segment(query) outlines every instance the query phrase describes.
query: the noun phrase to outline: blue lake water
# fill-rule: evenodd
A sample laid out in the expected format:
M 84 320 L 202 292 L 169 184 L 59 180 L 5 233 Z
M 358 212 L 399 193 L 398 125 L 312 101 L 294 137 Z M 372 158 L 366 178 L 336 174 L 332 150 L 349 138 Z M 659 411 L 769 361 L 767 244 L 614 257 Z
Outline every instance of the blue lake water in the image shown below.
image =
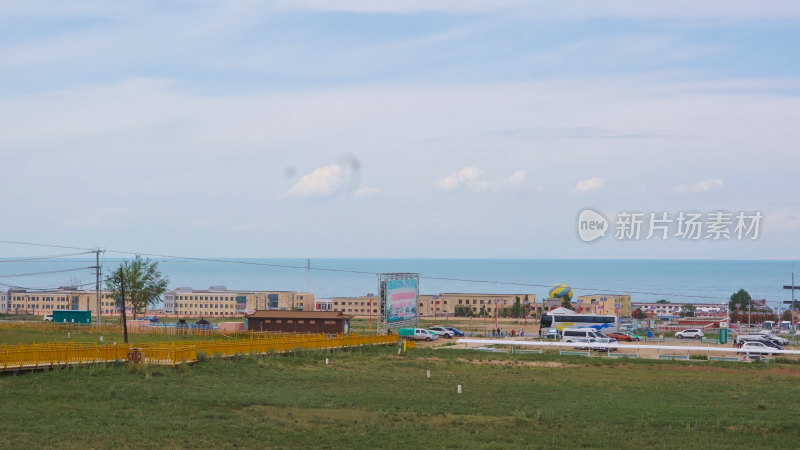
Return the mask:
M 781 288 L 791 282 L 792 261 L 696 260 L 577 260 L 509 259 L 311 259 L 311 268 L 345 270 L 369 273 L 356 273 L 319 270 L 306 271 L 306 259 L 241 259 L 245 264 L 159 259 L 161 269 L 170 279 L 170 288 L 186 286 L 200 289 L 215 285 L 224 285 L 231 289 L 276 290 L 306 290 L 308 285 L 316 297 L 355 296 L 377 291 L 377 272 L 415 272 L 421 274 L 420 293 L 435 294 L 445 292 L 528 293 L 545 299 L 551 284 L 566 283 L 572 287 L 576 296 L 594 293 L 631 293 L 634 301 L 653 301 L 661 298 L 698 303 L 723 302 L 739 289 L 747 289 L 754 298 L 766 299 L 773 305 L 791 298 L 790 292 Z M 26 287 L 51 287 L 76 283 L 88 283 L 94 280 L 93 272 L 88 269 L 46 275 L 10 277 L 4 275 L 88 267 L 94 260 L 71 259 L 42 262 L 14 262 L 0 264 L 0 283 Z M 108 272 L 119 263 L 120 259 L 104 258 L 104 271 Z M 269 264 L 296 266 L 302 269 L 258 265 Z M 465 281 L 443 280 L 434 278 L 454 278 Z

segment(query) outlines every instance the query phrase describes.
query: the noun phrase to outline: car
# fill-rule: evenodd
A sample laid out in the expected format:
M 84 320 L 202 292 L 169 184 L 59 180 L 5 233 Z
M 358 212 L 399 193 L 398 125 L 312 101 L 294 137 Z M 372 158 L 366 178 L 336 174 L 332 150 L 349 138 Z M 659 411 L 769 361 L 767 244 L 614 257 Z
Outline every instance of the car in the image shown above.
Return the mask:
M 551 328 L 548 332 L 546 336 L 547 339 L 560 339 L 561 337 L 558 330 L 553 328 Z
M 144 317 L 144 320 L 147 320 L 153 323 L 156 323 L 160 321 L 159 317 L 154 315 L 152 316 L 148 316 Z
M 601 344 L 617 344 L 617 339 L 607 337 L 601 333 L 593 329 L 587 328 L 579 328 L 575 329 L 563 329 L 562 343 L 578 343 Z M 610 348 L 596 347 L 582 347 L 585 349 L 589 349 L 597 351 L 608 351 Z M 578 349 L 577 345 L 575 348 Z
M 431 327 L 427 329 L 439 336 L 447 338 L 451 338 L 455 336 L 455 334 L 451 331 L 443 327 L 435 326 L 437 327 Z
M 703 330 L 699 329 L 687 329 L 675 333 L 675 336 L 677 339 L 690 338 L 702 339 L 705 336 Z
M 52 322 L 53 320 L 53 315 L 52 313 L 48 313 L 44 315 L 42 320 Z
M 452 327 L 445 327 L 446 329 L 450 331 L 457 337 L 461 337 L 465 336 L 465 333 L 462 331 Z
M 398 328 L 398 336 L 403 339 L 419 340 L 423 340 L 432 341 L 438 339 L 438 335 L 431 331 L 423 328 Z
M 630 342 L 637 341 L 641 340 L 637 337 L 631 334 L 621 332 L 617 332 L 615 333 L 610 333 L 606 334 L 607 337 L 616 339 L 618 341 L 623 341 Z
M 787 345 L 789 344 L 789 340 L 780 336 L 778 336 L 768 332 L 763 332 L 758 334 L 762 335 L 766 339 L 780 345 Z
M 743 343 L 741 349 L 743 350 L 736 353 L 740 354 L 744 354 L 748 357 L 760 357 L 766 355 L 771 355 L 776 353 L 770 353 L 770 350 L 775 350 L 764 342 L 752 341 L 748 341 Z

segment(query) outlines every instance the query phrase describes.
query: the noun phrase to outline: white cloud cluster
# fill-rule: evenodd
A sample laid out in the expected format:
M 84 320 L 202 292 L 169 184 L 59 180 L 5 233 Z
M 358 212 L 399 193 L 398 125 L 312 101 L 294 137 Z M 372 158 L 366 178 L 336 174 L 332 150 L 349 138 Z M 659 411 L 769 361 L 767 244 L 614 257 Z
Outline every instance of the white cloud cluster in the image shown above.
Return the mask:
M 695 193 L 707 191 L 719 188 L 723 186 L 724 182 L 720 179 L 705 179 L 691 185 L 680 185 L 673 188 L 673 192 L 684 193 Z
M 316 169 L 310 173 L 305 175 L 288 191 L 288 195 L 299 197 L 325 197 L 333 195 L 341 188 L 343 181 L 343 167 L 339 165 L 334 164 L 322 167 Z
M 588 179 L 584 180 L 578 182 L 574 189 L 579 192 L 588 192 L 596 190 L 602 188 L 604 185 L 604 179 L 597 177 L 593 177 Z
M 466 189 L 475 192 L 485 192 L 487 191 L 498 192 L 516 188 L 523 186 L 528 181 L 527 172 L 524 170 L 518 170 L 506 177 L 493 182 L 487 180 L 483 171 L 477 167 L 471 166 L 467 166 L 460 171 L 450 175 L 440 180 L 437 184 L 441 189 L 448 191 L 459 189 Z

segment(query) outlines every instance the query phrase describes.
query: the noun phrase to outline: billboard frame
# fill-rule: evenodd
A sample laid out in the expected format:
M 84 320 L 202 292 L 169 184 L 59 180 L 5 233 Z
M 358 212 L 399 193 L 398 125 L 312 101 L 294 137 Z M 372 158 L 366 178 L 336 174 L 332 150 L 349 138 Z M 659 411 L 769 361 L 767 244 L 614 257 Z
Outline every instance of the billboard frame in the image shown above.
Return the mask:
M 378 332 L 384 334 L 388 332 L 390 328 L 388 321 L 387 297 L 386 286 L 388 281 L 412 280 L 416 280 L 415 299 L 414 304 L 415 318 L 411 320 L 396 322 L 391 324 L 392 329 L 404 327 L 419 327 L 419 308 L 418 304 L 419 298 L 419 285 L 420 273 L 378 273 L 378 280 L 379 304 L 379 313 Z

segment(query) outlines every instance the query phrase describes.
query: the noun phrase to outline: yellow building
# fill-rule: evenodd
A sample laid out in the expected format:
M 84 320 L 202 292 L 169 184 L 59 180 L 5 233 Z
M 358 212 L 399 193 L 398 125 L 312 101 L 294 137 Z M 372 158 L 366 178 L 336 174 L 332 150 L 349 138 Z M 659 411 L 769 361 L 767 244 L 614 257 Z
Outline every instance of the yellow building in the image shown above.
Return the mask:
M 97 316 L 97 295 L 95 291 L 79 290 L 66 287 L 57 290 L 29 292 L 24 290 L 10 290 L 7 294 L 6 305 L 10 314 L 34 314 L 43 315 L 55 310 L 90 310 L 93 316 Z M 107 291 L 100 291 L 100 308 L 102 315 L 113 316 L 119 313 L 116 309 L 114 298 Z
M 589 295 L 579 296 L 573 303 L 574 310 L 579 313 L 601 314 L 614 315 L 621 317 L 629 317 L 632 315 L 631 296 L 626 295 L 595 294 Z
M 179 288 L 164 294 L 164 314 L 193 317 L 235 316 L 244 314 L 248 311 L 275 309 L 281 309 L 314 310 L 314 294 L 290 291 L 249 291 L 229 290 L 222 286 L 212 287 L 206 290 L 197 290 L 190 288 Z
M 334 311 L 338 311 L 360 317 L 378 317 L 379 313 L 380 301 L 379 297 L 375 296 L 362 296 L 358 297 L 335 297 L 330 299 L 330 308 Z
M 421 317 L 434 317 L 434 310 L 437 315 L 454 316 L 458 307 L 462 310 L 469 308 L 476 316 L 483 308 L 493 315 L 495 308 L 512 307 L 518 297 L 522 305 L 525 300 L 526 294 L 495 294 L 473 293 L 442 293 L 437 296 L 431 295 L 420 295 L 418 312 Z M 529 304 L 527 310 L 529 316 L 542 314 L 543 305 L 536 303 L 536 294 L 527 294 Z

